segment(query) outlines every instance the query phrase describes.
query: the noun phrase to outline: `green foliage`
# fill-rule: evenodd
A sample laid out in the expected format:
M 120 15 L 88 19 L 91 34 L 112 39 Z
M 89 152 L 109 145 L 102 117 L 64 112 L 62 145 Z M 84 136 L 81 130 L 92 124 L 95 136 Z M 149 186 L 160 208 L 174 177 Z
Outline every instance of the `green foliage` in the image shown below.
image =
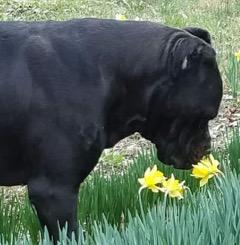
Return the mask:
M 119 165 L 124 160 L 124 156 L 122 154 L 114 152 L 113 150 L 109 150 L 107 151 L 108 152 L 104 151 L 101 157 L 101 162 L 103 162 L 103 164 L 107 164 L 112 166 L 116 166 L 115 167 Z
M 94 244 L 93 239 L 96 244 L 103 244 L 111 237 L 113 244 L 135 244 L 131 242 L 135 240 L 140 244 L 148 244 L 146 238 L 147 236 L 151 244 L 159 244 L 160 240 L 163 244 L 183 244 L 182 240 L 186 242 L 185 244 L 191 244 L 192 239 L 190 234 L 201 244 L 209 239 L 211 245 L 220 240 L 228 242 L 237 240 L 239 226 L 238 222 L 239 214 L 236 208 L 240 194 L 239 181 L 238 177 L 232 171 L 239 172 L 238 156 L 235 155 L 237 151 L 231 149 L 240 149 L 239 134 L 235 132 L 229 142 L 227 153 L 222 160 L 225 175 L 225 179 L 214 180 L 204 188 L 199 189 L 198 185 L 198 181 L 191 177 L 189 171 L 184 171 L 176 170 L 162 164 L 157 160 L 155 149 L 148 153 L 143 151 L 126 172 L 119 174 L 118 172 L 114 173 L 110 176 L 103 175 L 100 169 L 92 174 L 81 187 L 79 201 L 79 217 L 81 233 L 79 244 Z M 35 216 L 27 200 L 23 203 L 19 203 L 14 197 L 9 203 L 3 203 L 3 196 L 0 200 L 0 236 L 2 241 L 14 241 L 20 238 L 23 244 L 37 244 L 40 228 Z M 185 180 L 187 185 L 191 190 L 183 200 L 174 200 L 170 199 L 164 200 L 163 194 L 154 194 L 147 190 L 141 191 L 142 206 L 143 210 L 141 210 L 138 195 L 138 190 L 140 186 L 137 179 L 142 176 L 148 166 L 152 166 L 157 163 L 159 169 L 168 177 L 173 173 L 178 179 Z M 62 233 L 62 244 L 77 244 L 73 241 L 63 242 L 67 239 Z M 41 240 L 42 244 L 49 244 L 46 236 Z M 231 235 L 227 238 L 227 233 L 224 233 L 227 228 Z M 230 225 L 231 221 L 231 218 L 235 223 Z M 147 234 L 144 239 L 141 234 Z M 228 227 L 223 228 L 227 223 Z M 218 228 L 221 223 L 222 227 Z M 232 210 L 228 210 L 231 206 Z M 223 214 L 227 214 L 226 218 Z
M 148 210 L 147 214 L 142 217 L 139 214 L 133 217 L 129 214 L 129 223 L 124 230 L 118 231 L 106 222 L 101 225 L 95 227 L 93 238 L 98 245 L 105 244 L 107 240 L 112 242 L 106 244 L 136 244 L 140 245 L 151 244 L 169 244 L 173 245 L 182 244 L 186 245 L 199 244 L 199 245 L 206 244 L 238 244 L 240 237 L 240 210 L 238 206 L 240 199 L 240 185 L 239 178 L 234 174 L 230 174 L 224 179 L 216 180 L 215 187 L 213 191 L 204 188 L 199 192 L 188 197 L 188 201 L 181 202 L 175 201 L 168 205 L 163 202 L 160 202 L 152 208 Z
M 226 68 L 225 72 L 227 79 L 228 84 L 231 90 L 232 94 L 235 99 L 238 99 L 238 97 L 240 93 L 240 63 L 232 53 L 229 54 L 227 69 Z
M 33 244 L 37 244 L 40 227 L 38 220 L 34 214 L 29 202 L 27 198 L 25 198 L 24 202 L 20 201 L 17 197 L 11 197 L 9 201 L 4 202 L 4 195 L 2 192 L 0 199 L 0 245 L 2 240 L 10 242 L 15 240 L 20 237 L 21 239 L 24 235 L 28 234 L 28 239 L 30 239 Z
M 79 217 L 82 224 L 86 223 L 86 229 L 89 231 L 95 221 L 103 222 L 103 214 L 111 224 L 115 224 L 117 227 L 121 227 L 124 223 L 128 221 L 127 213 L 129 212 L 133 214 L 140 211 L 138 196 L 138 191 L 140 186 L 137 180 L 138 178 L 143 177 L 145 170 L 150 166 L 157 164 L 159 169 L 169 178 L 172 172 L 178 179 L 186 181 L 186 185 L 190 187 L 192 192 L 194 192 L 199 189 L 199 182 L 190 176 L 190 171 L 186 171 L 176 170 L 161 163 L 157 160 L 155 149 L 153 149 L 149 154 L 143 151 L 130 167 L 126 173 L 119 174 L 119 172 L 116 172 L 107 177 L 101 173 L 101 169 L 90 177 L 82 186 L 80 190 L 79 203 Z M 149 206 L 153 206 L 159 200 L 163 200 L 163 195 L 157 195 L 147 191 L 143 191 L 142 194 L 143 209 L 146 210 Z
M 225 156 L 226 154 L 229 159 L 229 165 L 231 168 L 231 169 L 235 171 L 239 174 L 240 172 L 240 129 L 239 125 L 238 127 L 232 130 L 232 132 L 227 132 L 228 136 L 230 134 L 232 134 L 231 138 L 230 136 L 227 137 L 226 146 L 226 151 Z
M 74 238 L 68 239 L 66 235 L 66 230 L 62 231 L 59 244 L 81 244 L 96 244 L 101 245 L 110 244 L 117 245 L 134 244 L 138 245 L 155 244 L 168 244 L 175 245 L 182 244 L 186 245 L 199 244 L 199 245 L 206 244 L 212 245 L 219 244 L 238 244 L 240 237 L 240 209 L 238 208 L 240 200 L 240 182 L 239 176 L 234 173 L 229 171 L 224 178 L 215 179 L 214 187 L 210 191 L 208 186 L 193 194 L 189 193 L 187 197 L 182 201 L 174 200 L 170 202 L 166 202 L 166 200 L 160 200 L 154 205 L 146 210 L 146 213 L 136 212 L 134 215 L 129 212 L 127 215 L 129 221 L 121 229 L 109 223 L 107 218 L 103 218 L 102 223 L 94 222 L 91 235 L 87 233 L 80 227 L 80 235 L 77 243 Z M 32 244 L 25 234 L 18 239 L 15 244 L 24 244 L 28 245 Z M 44 235 L 40 242 L 41 245 L 46 245 L 51 244 L 47 231 Z M 2 240 L 1 244 L 6 245 Z

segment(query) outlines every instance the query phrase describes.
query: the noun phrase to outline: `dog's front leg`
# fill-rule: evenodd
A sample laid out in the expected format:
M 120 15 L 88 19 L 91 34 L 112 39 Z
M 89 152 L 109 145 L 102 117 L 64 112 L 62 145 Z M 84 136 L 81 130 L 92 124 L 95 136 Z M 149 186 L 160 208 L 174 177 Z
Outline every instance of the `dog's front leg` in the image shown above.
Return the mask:
M 31 202 L 36 209 L 42 227 L 47 227 L 50 235 L 53 237 L 55 243 L 57 242 L 59 234 L 59 228 L 63 228 L 67 221 L 68 232 L 68 236 L 71 237 L 72 232 L 75 232 L 75 235 L 77 235 L 77 211 L 78 189 L 74 188 L 70 185 L 56 182 L 50 179 L 45 176 L 36 176 L 29 181 L 28 185 L 29 197 Z

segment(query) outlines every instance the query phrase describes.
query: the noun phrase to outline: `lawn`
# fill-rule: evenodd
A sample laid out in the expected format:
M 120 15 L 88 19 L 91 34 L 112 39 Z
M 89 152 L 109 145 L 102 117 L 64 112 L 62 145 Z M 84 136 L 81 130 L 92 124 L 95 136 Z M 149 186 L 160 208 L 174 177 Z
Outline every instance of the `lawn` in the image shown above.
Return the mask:
M 138 154 L 125 172 L 120 175 L 119 170 L 113 167 L 106 178 L 104 160 L 98 170 L 91 174 L 81 187 L 79 201 L 79 209 L 80 237 L 78 243 L 73 239 L 67 240 L 65 230 L 62 231 L 60 244 L 114 244 L 119 245 L 124 244 L 135 245 L 160 244 L 182 245 L 199 244 L 224 244 L 228 245 L 239 244 L 240 240 L 240 142 L 239 126 L 235 125 L 235 129 L 227 128 L 224 137 L 226 142 L 221 148 L 215 150 L 214 155 L 220 161 L 225 177 L 214 178 L 201 189 L 197 180 L 190 176 L 191 171 L 180 171 L 164 166 L 157 160 L 154 148 L 150 151 L 143 150 Z M 219 64 L 224 81 L 224 94 L 231 96 L 230 104 L 239 110 L 240 73 L 240 66 L 233 54 L 240 49 L 240 0 L 121 0 L 54 0 L 50 1 L 42 0 L 0 0 L 0 20 L 64 20 L 74 18 L 90 17 L 113 18 L 119 13 L 125 15 L 127 19 L 146 20 L 154 21 L 177 27 L 194 26 L 205 28 L 211 33 L 214 47 L 217 51 Z M 40 227 L 33 210 L 31 208 L 27 198 L 19 199 L 14 195 L 6 200 L 4 192 L 0 199 L 0 244 L 51 244 L 46 231 L 40 239 Z M 141 206 L 138 191 L 140 186 L 137 179 L 142 176 L 147 167 L 155 164 L 169 178 L 172 172 L 178 179 L 183 180 L 190 189 L 182 200 L 165 199 L 163 194 L 156 194 L 146 190 L 141 191 Z M 113 162 L 121 162 L 121 156 L 117 159 L 111 156 Z

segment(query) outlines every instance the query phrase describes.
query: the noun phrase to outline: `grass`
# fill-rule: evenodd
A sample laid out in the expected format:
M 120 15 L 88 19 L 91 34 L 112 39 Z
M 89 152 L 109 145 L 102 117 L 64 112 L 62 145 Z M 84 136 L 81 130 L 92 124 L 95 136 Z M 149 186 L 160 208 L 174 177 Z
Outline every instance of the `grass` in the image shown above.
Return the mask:
M 143 213 L 139 205 L 137 178 L 143 175 L 146 167 L 156 162 L 156 157 L 154 149 L 149 155 L 143 152 L 124 175 L 120 177 L 113 173 L 111 178 L 104 178 L 100 172 L 95 173 L 82 185 L 79 203 L 81 207 L 79 211 L 79 218 L 81 226 L 80 231 L 82 235 L 78 244 L 115 244 L 119 245 L 124 244 L 192 244 L 193 240 L 197 244 L 238 244 L 240 233 L 240 210 L 237 208 L 240 200 L 240 170 L 235 164 L 229 165 L 232 159 L 239 161 L 240 157 L 235 155 L 235 149 L 240 148 L 240 135 L 235 133 L 233 139 L 228 140 L 231 142 L 227 151 L 227 157 L 222 158 L 223 170 L 225 174 L 225 178 L 215 179 L 205 188 L 199 189 L 193 178 L 188 173 L 166 167 L 157 162 L 159 168 L 169 177 L 172 172 L 178 177 L 186 180 L 187 185 L 191 188 L 192 192 L 189 192 L 183 200 L 164 200 L 163 195 L 158 194 L 154 194 L 146 190 L 142 191 L 142 195 Z M 21 239 L 21 244 L 35 244 L 38 238 L 39 226 L 36 218 L 31 209 L 27 200 L 23 203 L 18 202 L 14 197 L 10 203 L 4 204 L 2 196 L 0 204 L 0 232 L 2 236 L 0 244 L 4 244 L 4 241 L 9 241 L 17 239 Z M 50 244 L 49 239 L 46 232 L 43 244 Z M 63 230 L 61 244 L 65 244 L 66 236 Z M 74 241 L 67 243 L 74 244 Z
M 225 156 L 229 158 L 229 165 L 232 169 L 238 172 L 240 172 L 240 133 L 239 128 L 240 128 L 239 126 L 233 130 L 233 134 L 231 138 L 230 137 L 226 137 L 231 139 L 226 141 L 226 149 Z M 228 131 L 227 133 L 229 133 Z
M 229 55 L 228 61 L 227 68 L 225 72 L 226 76 L 233 98 L 237 100 L 238 98 L 239 100 L 240 86 L 240 62 L 236 60 L 235 54 L 234 56 L 232 52 Z
M 112 226 L 106 223 L 95 228 L 94 239 L 97 244 L 182 244 L 186 245 L 199 244 L 199 245 L 206 244 L 239 244 L 240 235 L 240 211 L 237 207 L 240 200 L 240 190 L 239 177 L 235 174 L 229 174 L 226 179 L 216 180 L 215 187 L 211 192 L 206 189 L 204 189 L 190 197 L 182 203 L 178 202 L 173 202 L 169 206 L 161 202 L 150 209 L 145 216 L 137 215 L 134 217 L 130 216 L 130 221 L 126 228 L 122 231 L 118 231 Z M 110 243 L 105 243 L 108 241 L 113 241 Z
M 156 239 L 155 243 L 141 243 L 144 244 L 162 244 L 158 242 L 162 239 L 163 244 L 183 244 L 176 241 L 186 239 L 184 244 L 190 244 L 190 237 L 185 238 L 186 232 L 190 235 L 193 231 L 194 236 L 199 236 L 200 245 L 210 237 L 212 242 L 208 244 L 233 244 L 235 243 L 214 243 L 215 240 L 219 242 L 226 238 L 226 242 L 234 240 L 238 239 L 240 226 L 238 206 L 240 196 L 239 179 L 240 167 L 234 162 L 239 162 L 240 154 L 236 155 L 236 149 L 240 149 L 240 135 L 235 132 L 233 138 L 229 139 L 230 144 L 227 145 L 226 151 L 224 156 L 218 156 L 222 163 L 222 167 L 225 174 L 225 179 L 212 179 L 207 187 L 200 189 L 199 182 L 190 176 L 190 172 L 186 171 L 175 170 L 170 167 L 165 166 L 157 161 L 156 154 L 154 148 L 149 154 L 143 151 L 126 172 L 121 176 L 113 172 L 111 176 L 107 177 L 101 173 L 101 169 L 90 176 L 82 186 L 80 191 L 79 206 L 79 219 L 81 226 L 82 239 L 87 239 L 78 243 L 80 244 L 102 244 L 106 241 L 119 239 L 118 243 L 111 244 L 135 244 L 130 242 L 132 239 L 138 241 L 145 241 L 141 236 L 141 232 L 136 227 L 142 227 L 151 239 Z M 20 203 L 14 198 L 8 203 L 3 203 L 4 197 L 0 198 L 0 231 L 2 242 L 20 239 L 24 241 L 36 244 L 39 238 L 39 233 L 40 227 L 27 199 L 24 203 Z M 164 200 L 163 195 L 155 194 L 143 189 L 141 196 L 143 205 L 141 210 L 138 195 L 139 186 L 137 179 L 142 176 L 146 168 L 154 164 L 156 163 L 166 176 L 170 176 L 172 172 L 181 180 L 186 180 L 186 184 L 191 190 L 183 200 Z M 227 224 L 232 226 L 227 231 L 233 236 L 227 237 L 226 226 Z M 63 231 L 63 240 L 67 239 Z M 221 229 L 216 233 L 216 228 Z M 47 240 L 42 244 L 48 244 Z M 150 234 L 155 231 L 157 234 Z
M 177 171 L 158 162 L 154 149 L 149 154 L 143 151 L 126 172 L 121 176 L 117 173 L 112 172 L 109 178 L 102 174 L 101 169 L 90 176 L 81 187 L 79 199 L 79 206 L 78 215 L 81 226 L 80 231 L 81 235 L 78 244 L 145 244 L 218 244 L 238 244 L 240 239 L 240 217 L 238 205 L 240 201 L 240 181 L 239 177 L 240 169 L 240 136 L 238 127 L 226 145 L 226 150 L 222 154 L 217 153 L 218 158 L 223 162 L 227 179 L 212 181 L 209 186 L 200 190 L 197 181 L 189 176 L 189 171 Z M 0 20 L 64 20 L 74 18 L 91 17 L 114 18 L 117 13 L 125 14 L 128 19 L 138 19 L 155 21 L 178 27 L 191 26 L 198 26 L 209 30 L 218 54 L 218 59 L 225 83 L 225 89 L 230 87 L 233 95 L 237 97 L 239 93 L 239 80 L 232 67 L 232 55 L 235 51 L 240 49 L 239 39 L 240 19 L 240 0 L 154 0 L 150 1 L 134 0 L 38 0 L 0 0 Z M 39 240 L 39 223 L 27 199 L 22 203 L 15 196 L 6 204 L 3 193 L 0 202 L 0 244 L 37 244 Z M 165 203 L 162 195 L 155 195 L 147 191 L 142 191 L 143 215 L 140 207 L 137 193 L 139 187 L 137 178 L 142 176 L 146 168 L 155 163 L 168 177 L 173 172 L 180 180 L 186 180 L 186 184 L 191 187 L 192 193 L 188 195 L 186 199 L 178 202 L 173 201 Z M 122 156 L 105 156 L 108 162 L 113 161 L 118 166 Z M 66 232 L 62 231 L 61 244 L 77 244 L 73 241 L 67 241 Z M 40 244 L 46 245 L 51 243 L 46 233 L 40 240 Z

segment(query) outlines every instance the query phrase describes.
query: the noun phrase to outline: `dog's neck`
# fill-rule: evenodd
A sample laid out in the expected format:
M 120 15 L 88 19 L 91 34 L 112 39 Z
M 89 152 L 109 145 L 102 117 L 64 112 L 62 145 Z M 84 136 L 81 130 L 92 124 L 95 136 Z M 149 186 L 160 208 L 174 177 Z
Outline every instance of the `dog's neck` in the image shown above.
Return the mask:
M 165 84 L 169 84 L 169 80 L 165 65 L 168 61 L 164 61 L 165 53 L 159 54 L 159 50 L 149 51 L 149 47 L 146 47 L 146 51 L 135 48 L 129 51 L 129 53 L 121 51 L 117 54 L 118 58 L 113 63 L 109 64 L 106 59 L 105 65 L 101 65 L 101 75 L 108 87 L 108 98 L 106 101 L 110 100 L 110 102 L 106 102 L 107 106 L 106 113 L 105 131 L 107 132 L 107 140 L 106 147 L 110 147 L 117 143 L 120 140 L 136 132 L 143 134 L 147 130 L 146 128 L 149 123 L 148 118 L 151 113 L 152 96 L 156 96 L 156 88 L 160 97 L 164 98 L 163 94 L 165 90 Z M 159 62 L 159 55 L 162 55 L 163 62 L 160 67 Z
M 112 146 L 122 139 L 136 132 L 142 133 L 144 129 L 146 120 L 146 107 L 143 100 L 143 95 L 137 99 L 130 95 L 126 95 L 122 94 L 122 97 L 120 96 L 109 110 L 105 127 L 107 134 L 107 142 L 106 147 L 110 147 Z
M 136 132 L 138 132 L 144 136 L 148 136 L 148 127 L 151 126 L 152 120 L 154 120 L 154 113 L 161 110 L 156 104 L 156 100 L 155 99 L 156 95 L 155 91 L 156 91 L 158 84 L 147 85 L 139 79 L 137 84 L 133 82 L 130 86 L 123 82 L 121 87 L 117 88 L 115 94 L 111 94 L 115 101 L 112 104 L 111 108 L 108 109 L 107 118 L 106 122 L 105 129 L 107 133 L 107 140 L 106 147 L 110 147 L 112 146 L 122 139 Z M 161 93 L 159 90 L 159 94 Z

